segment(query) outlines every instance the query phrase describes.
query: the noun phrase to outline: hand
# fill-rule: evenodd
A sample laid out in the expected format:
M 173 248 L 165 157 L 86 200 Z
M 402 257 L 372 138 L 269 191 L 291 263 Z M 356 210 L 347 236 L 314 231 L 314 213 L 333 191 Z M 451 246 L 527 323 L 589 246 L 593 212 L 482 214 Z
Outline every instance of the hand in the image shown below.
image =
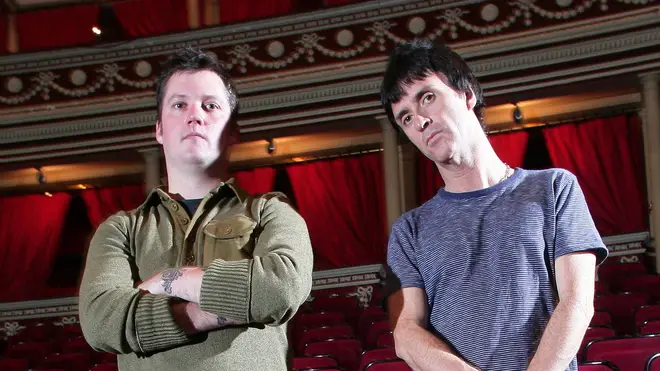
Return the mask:
M 182 301 L 172 303 L 171 307 L 173 317 L 186 334 L 191 335 L 233 325 L 239 325 L 238 321 L 236 321 L 217 316 L 211 313 L 203 311 L 200 308 L 198 304 Z
M 181 298 L 181 299 L 195 303 L 199 303 L 200 297 L 201 282 L 204 272 L 201 267 L 180 267 L 167 269 L 154 275 L 153 276 L 137 285 L 137 289 L 145 290 L 153 294 L 158 294 Z

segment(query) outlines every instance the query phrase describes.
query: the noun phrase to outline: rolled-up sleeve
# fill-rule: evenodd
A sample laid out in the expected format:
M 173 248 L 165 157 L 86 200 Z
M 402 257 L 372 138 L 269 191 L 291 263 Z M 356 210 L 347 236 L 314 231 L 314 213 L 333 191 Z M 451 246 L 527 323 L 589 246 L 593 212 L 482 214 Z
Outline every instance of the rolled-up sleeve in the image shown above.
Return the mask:
M 133 272 L 137 270 L 130 252 L 128 227 L 130 216 L 122 212 L 111 217 L 99 226 L 90 244 L 80 290 L 79 307 L 81 325 L 85 339 L 95 350 L 117 353 L 128 353 L 147 354 L 189 343 L 191 341 L 175 322 L 170 310 L 170 297 L 142 292 L 134 287 Z

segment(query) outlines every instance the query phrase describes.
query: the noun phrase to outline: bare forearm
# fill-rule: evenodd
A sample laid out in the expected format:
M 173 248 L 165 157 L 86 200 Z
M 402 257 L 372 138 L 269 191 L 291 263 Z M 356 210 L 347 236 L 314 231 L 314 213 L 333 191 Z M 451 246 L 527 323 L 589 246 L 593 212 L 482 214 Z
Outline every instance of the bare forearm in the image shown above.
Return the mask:
M 425 329 L 416 325 L 410 325 L 395 332 L 396 343 L 401 345 L 396 348 L 398 356 L 406 361 L 410 367 L 417 371 L 422 371 L 443 369 L 456 370 L 477 370 L 456 355 L 448 345 L 433 335 Z
M 543 334 L 538 348 L 531 362 L 528 370 L 533 371 L 538 370 L 551 371 L 555 370 L 562 371 L 566 369 L 571 361 L 576 356 L 583 337 L 593 315 L 593 307 L 589 305 L 574 301 L 560 301 L 557 307 L 551 317 L 547 327 Z

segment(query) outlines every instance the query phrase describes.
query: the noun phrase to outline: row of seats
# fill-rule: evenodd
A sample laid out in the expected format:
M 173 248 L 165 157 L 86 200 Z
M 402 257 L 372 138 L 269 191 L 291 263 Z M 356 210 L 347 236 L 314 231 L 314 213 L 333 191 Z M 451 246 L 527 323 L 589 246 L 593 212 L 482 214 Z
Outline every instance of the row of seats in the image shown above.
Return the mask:
M 60 327 L 56 327 L 51 325 L 33 326 L 10 338 L 0 356 L 0 370 L 15 371 L 36 370 L 86 371 L 90 370 L 99 371 L 117 371 L 116 355 L 109 353 L 97 352 L 92 349 L 84 339 L 79 325 L 74 324 Z
M 337 356 L 333 354 L 308 354 L 302 357 L 297 357 L 293 359 L 293 369 L 298 371 L 309 370 L 329 370 L 342 369 L 346 371 L 356 370 L 361 371 L 408 371 L 412 369 L 403 361 L 398 358 L 393 348 L 383 348 L 364 351 L 359 355 L 357 360 L 346 362 L 346 359 L 341 359 L 342 355 Z

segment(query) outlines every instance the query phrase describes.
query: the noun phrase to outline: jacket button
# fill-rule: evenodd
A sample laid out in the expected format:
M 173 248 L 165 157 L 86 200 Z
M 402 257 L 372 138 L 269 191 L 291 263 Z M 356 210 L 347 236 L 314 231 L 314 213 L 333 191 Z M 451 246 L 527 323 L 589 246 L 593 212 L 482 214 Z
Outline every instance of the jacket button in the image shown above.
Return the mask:
M 193 254 L 189 254 L 191 255 L 188 255 L 187 259 L 187 263 L 190 264 L 194 263 L 195 259 L 195 255 Z
M 228 235 L 233 231 L 231 227 L 229 227 L 225 229 L 224 232 L 225 235 Z
M 186 218 L 182 218 L 180 221 L 183 225 L 187 225 L 189 222 L 190 221 Z
M 179 209 L 179 205 L 177 203 L 173 203 L 172 207 L 174 211 L 178 211 Z

